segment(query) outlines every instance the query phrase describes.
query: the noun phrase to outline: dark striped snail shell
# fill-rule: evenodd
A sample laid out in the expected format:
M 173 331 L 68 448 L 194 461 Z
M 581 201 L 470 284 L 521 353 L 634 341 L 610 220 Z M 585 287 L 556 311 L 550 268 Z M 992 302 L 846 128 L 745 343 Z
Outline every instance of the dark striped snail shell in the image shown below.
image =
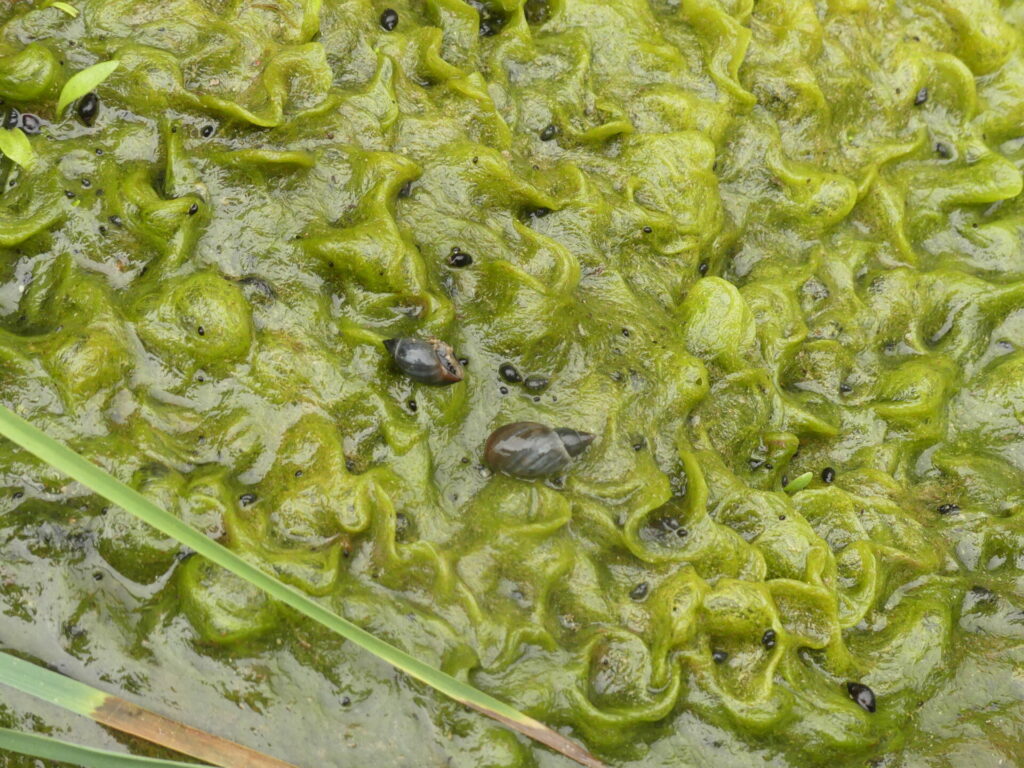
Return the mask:
M 446 385 L 461 381 L 464 375 L 463 368 L 450 345 L 437 339 L 396 338 L 384 340 L 383 344 L 392 357 L 397 367 L 410 378 L 421 383 Z
M 537 478 L 553 475 L 566 468 L 573 458 L 582 453 L 595 440 L 595 435 L 566 428 L 553 429 L 543 424 L 534 422 L 515 422 L 498 428 L 491 433 L 485 447 L 485 461 L 493 470 L 523 478 Z

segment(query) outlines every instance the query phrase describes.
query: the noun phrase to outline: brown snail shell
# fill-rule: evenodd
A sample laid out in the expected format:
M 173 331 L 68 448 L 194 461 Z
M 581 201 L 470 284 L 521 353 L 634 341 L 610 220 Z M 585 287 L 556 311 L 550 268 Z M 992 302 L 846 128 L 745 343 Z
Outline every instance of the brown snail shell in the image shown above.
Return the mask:
M 538 422 L 515 422 L 498 428 L 491 433 L 485 447 L 485 461 L 493 470 L 523 478 L 537 478 L 553 475 L 566 468 L 574 457 L 583 452 L 595 439 L 595 435 L 567 428 L 551 428 Z
M 423 383 L 445 385 L 461 381 L 464 376 L 464 370 L 450 345 L 437 339 L 395 338 L 382 341 L 384 346 L 392 357 L 397 367 L 413 380 Z

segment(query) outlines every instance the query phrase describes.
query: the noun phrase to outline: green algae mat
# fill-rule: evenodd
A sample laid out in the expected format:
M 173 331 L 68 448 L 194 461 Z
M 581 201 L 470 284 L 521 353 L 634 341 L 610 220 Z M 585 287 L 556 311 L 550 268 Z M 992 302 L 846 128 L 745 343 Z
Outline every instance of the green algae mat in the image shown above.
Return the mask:
M 240 557 L 407 654 L 552 727 L 616 768 L 1001 768 L 1024 766 L 1024 3 L 1019 0 L 299 0 L 6 0 L 0 9 L 0 403 Z M 304 768 L 567 768 L 575 763 L 415 681 L 5 440 L 0 445 L 0 648 L 85 684 Z M 53 739 L 104 752 L 183 760 L 4 687 L 0 699 L 3 739 L 41 758 L 0 750 L 0 768 L 52 768 Z

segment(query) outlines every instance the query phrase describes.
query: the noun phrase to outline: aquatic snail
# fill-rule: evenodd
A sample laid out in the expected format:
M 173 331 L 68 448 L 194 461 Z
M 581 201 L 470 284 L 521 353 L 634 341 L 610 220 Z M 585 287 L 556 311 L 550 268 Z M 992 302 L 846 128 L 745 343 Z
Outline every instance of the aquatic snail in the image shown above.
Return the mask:
M 872 713 L 876 712 L 876 698 L 872 689 L 865 685 L 857 682 L 846 682 L 847 691 L 851 699 L 867 712 Z
M 380 26 L 386 31 L 391 32 L 397 27 L 399 20 L 399 16 L 397 12 L 391 8 L 387 8 L 382 13 L 379 19 Z
M 80 98 L 77 105 L 77 112 L 83 123 L 87 126 L 92 126 L 99 112 L 99 100 L 95 92 L 89 92 Z
M 581 454 L 595 439 L 595 435 L 567 428 L 551 428 L 538 422 L 516 422 L 499 427 L 491 433 L 485 446 L 485 461 L 493 470 L 521 478 L 537 478 L 553 475 L 567 467 L 573 458 Z
M 450 345 L 437 339 L 395 338 L 382 341 L 385 347 L 400 370 L 414 380 L 422 383 L 446 385 L 461 381 L 464 376 L 463 367 Z

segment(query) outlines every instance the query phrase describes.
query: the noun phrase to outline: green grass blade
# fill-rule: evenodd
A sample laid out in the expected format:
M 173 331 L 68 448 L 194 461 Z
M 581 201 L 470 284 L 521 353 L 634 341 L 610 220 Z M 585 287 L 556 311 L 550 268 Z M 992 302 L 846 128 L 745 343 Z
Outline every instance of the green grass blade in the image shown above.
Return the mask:
M 8 129 L 0 128 L 0 151 L 14 162 L 25 168 L 31 167 L 35 161 L 35 155 L 28 137 L 20 128 Z
M 794 479 L 784 486 L 783 490 L 788 493 L 794 493 L 807 487 L 813 479 L 813 472 L 805 472 Z
M 99 723 L 184 754 L 221 766 L 233 767 L 243 765 L 249 768 L 296 768 L 294 766 L 235 743 L 164 717 L 119 698 L 6 653 L 0 652 L 0 683 L 11 687 L 80 715 L 88 717 Z
M 11 687 L 80 715 L 88 716 L 103 704 L 106 694 L 74 680 L 18 658 L 6 653 L 0 653 L 0 683 Z
M 52 466 L 206 558 L 259 588 L 272 597 L 326 627 L 417 680 L 539 742 L 589 768 L 603 768 L 603 764 L 580 745 L 499 700 L 464 683 L 398 649 L 315 602 L 300 592 L 284 584 L 159 507 L 88 460 L 51 438 L 4 406 L 0 406 L 0 433 Z
M 60 116 L 68 105 L 95 89 L 115 71 L 120 63 L 117 59 L 98 63 L 78 72 L 69 79 L 62 88 L 57 105 L 57 115 Z
M 19 732 L 0 727 L 0 749 L 24 755 L 82 766 L 82 768 L 201 768 L 194 764 L 140 757 L 80 746 L 36 734 Z
M 53 7 L 62 11 L 72 18 L 76 18 L 79 14 L 79 11 L 73 6 L 61 0 L 56 0 L 45 7 Z

